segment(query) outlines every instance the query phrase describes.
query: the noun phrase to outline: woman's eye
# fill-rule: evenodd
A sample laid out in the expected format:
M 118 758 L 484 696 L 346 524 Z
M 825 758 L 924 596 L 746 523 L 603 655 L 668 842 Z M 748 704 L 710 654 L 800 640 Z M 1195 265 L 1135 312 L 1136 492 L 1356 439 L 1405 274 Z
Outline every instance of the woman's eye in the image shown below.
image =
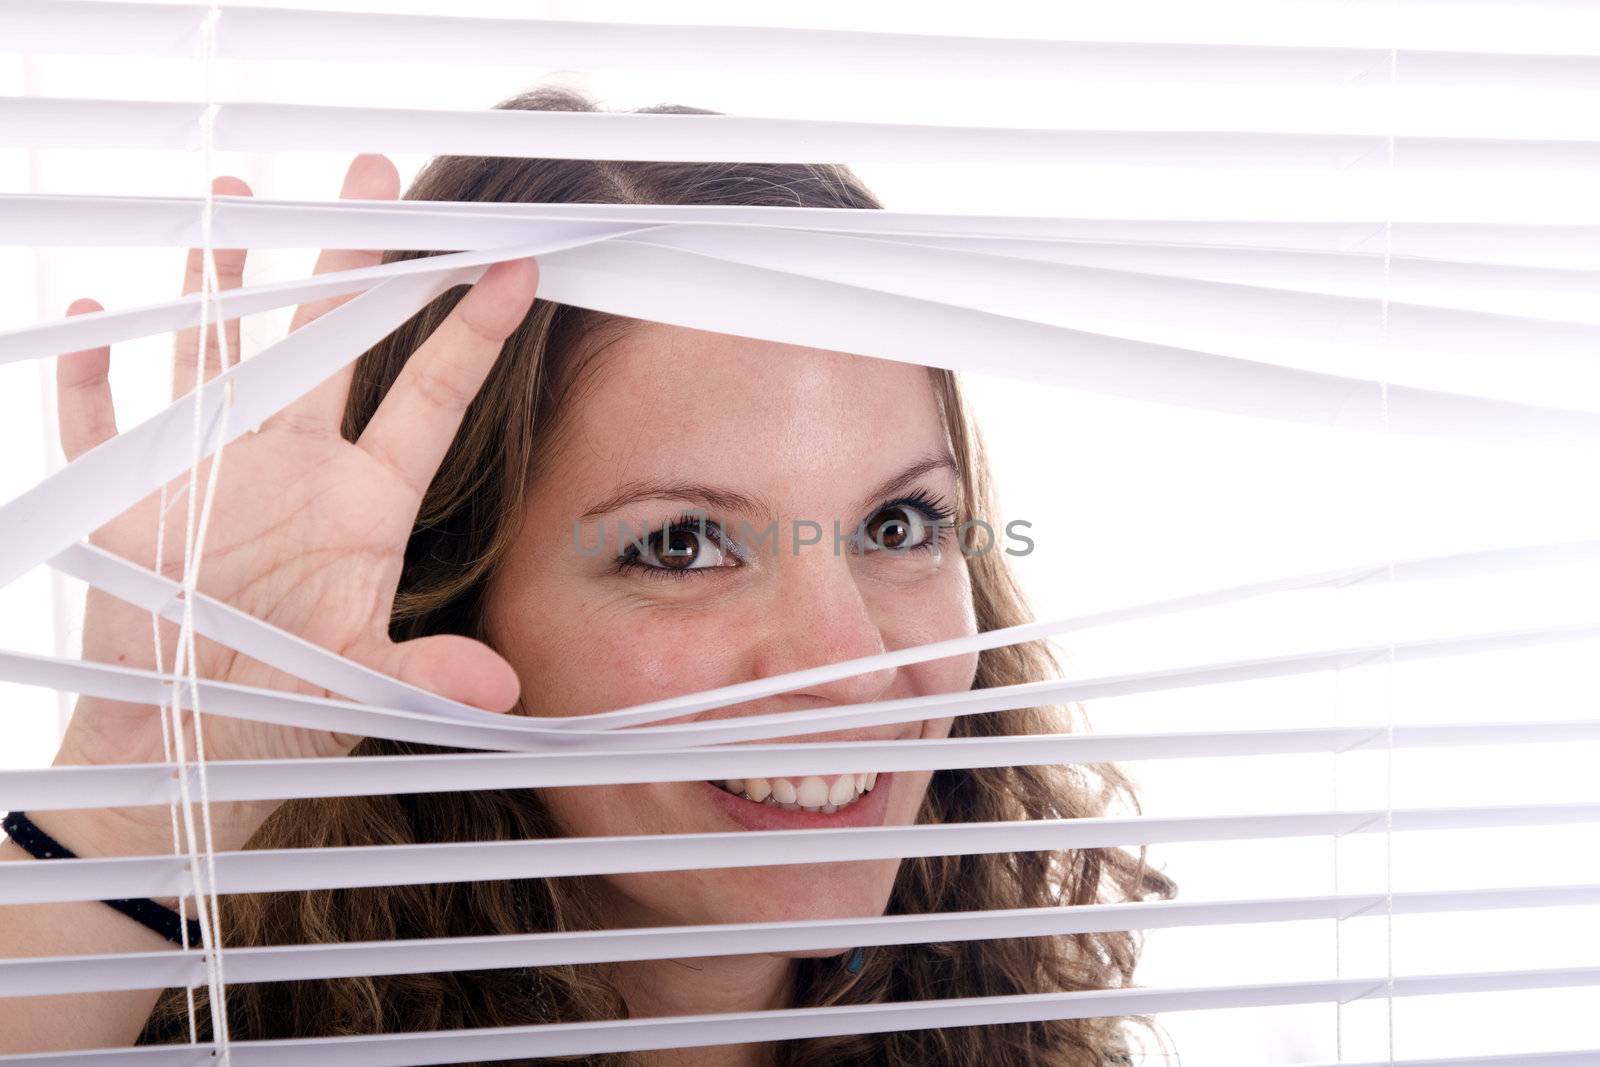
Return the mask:
M 893 551 L 903 551 L 924 546 L 931 540 L 932 527 L 926 516 L 917 509 L 902 505 L 898 505 L 880 510 L 866 525 L 864 551 L 888 550 Z
M 673 571 L 687 571 L 723 566 L 728 558 L 721 546 L 707 529 L 696 526 L 678 526 L 655 532 L 638 544 L 636 560 L 640 565 L 655 569 Z

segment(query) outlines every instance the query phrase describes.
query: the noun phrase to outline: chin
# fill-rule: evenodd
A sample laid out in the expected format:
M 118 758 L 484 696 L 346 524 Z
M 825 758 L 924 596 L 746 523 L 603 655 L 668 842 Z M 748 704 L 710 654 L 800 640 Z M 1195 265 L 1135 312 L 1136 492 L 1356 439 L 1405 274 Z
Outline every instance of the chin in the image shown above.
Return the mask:
M 736 872 L 714 872 L 729 876 L 737 895 L 729 899 L 714 921 L 737 922 L 819 921 L 882 916 L 888 904 L 898 867 L 897 860 L 749 868 Z
M 889 901 L 900 862 L 893 859 L 839 863 L 775 866 L 618 876 L 607 880 L 635 906 L 626 910 L 641 914 L 641 925 L 689 925 L 819 921 L 882 916 Z M 790 954 L 797 956 L 828 956 L 847 949 L 812 950 Z

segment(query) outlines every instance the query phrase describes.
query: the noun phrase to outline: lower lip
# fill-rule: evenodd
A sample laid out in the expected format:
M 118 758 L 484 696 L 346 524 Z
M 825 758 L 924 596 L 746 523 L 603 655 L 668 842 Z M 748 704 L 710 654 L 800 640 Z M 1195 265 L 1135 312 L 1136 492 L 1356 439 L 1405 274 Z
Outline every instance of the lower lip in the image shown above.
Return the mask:
M 848 806 L 830 814 L 799 809 L 789 810 L 767 802 L 757 803 L 744 799 L 708 782 L 701 783 L 711 797 L 732 820 L 748 830 L 818 829 L 874 826 L 882 824 L 887 810 L 887 799 L 894 780 L 894 774 L 880 772 L 873 789 Z

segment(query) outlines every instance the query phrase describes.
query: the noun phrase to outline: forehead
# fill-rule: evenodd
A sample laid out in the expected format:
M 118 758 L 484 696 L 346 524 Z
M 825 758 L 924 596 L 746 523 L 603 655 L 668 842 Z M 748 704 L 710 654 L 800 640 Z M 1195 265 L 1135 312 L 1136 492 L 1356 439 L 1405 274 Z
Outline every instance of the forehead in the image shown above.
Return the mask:
M 641 324 L 626 331 L 597 356 L 565 417 L 570 422 L 554 466 L 567 475 L 605 476 L 607 470 L 625 467 L 628 477 L 686 473 L 799 476 L 806 472 L 871 475 L 911 457 L 949 449 L 932 372 L 915 365 L 657 324 Z

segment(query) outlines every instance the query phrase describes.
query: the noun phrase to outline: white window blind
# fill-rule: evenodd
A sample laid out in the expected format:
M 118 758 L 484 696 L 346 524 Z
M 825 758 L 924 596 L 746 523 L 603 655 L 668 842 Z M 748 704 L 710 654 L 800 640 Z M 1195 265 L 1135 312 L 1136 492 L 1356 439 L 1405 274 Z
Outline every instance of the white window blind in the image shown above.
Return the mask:
M 194 893 L 238 893 L 1096 847 L 1149 848 L 1180 883 L 1177 900 L 1060 908 L 322 945 L 182 951 L 0 960 L 0 997 L 578 963 L 1146 930 L 1140 988 L 416 1034 L 172 1045 L 0 1058 L 0 1063 L 427 1063 L 626 1051 L 1046 1019 L 1153 1014 L 1187 1064 L 1600 1064 L 1600 827 L 1596 653 L 1600 646 L 1600 200 L 1600 6 L 1422 0 L 1135 2 L 1060 10 L 783 12 L 811 26 L 634 22 L 574 22 L 540 6 L 442 15 L 76 0 L 10 0 L 0 11 L 0 70 L 0 252 L 7 271 L 0 365 L 15 412 L 41 408 L 30 374 L 54 354 L 151 338 L 243 316 L 249 358 L 69 464 L 17 462 L 0 515 L 0 603 L 9 614 L 0 670 L 16 721 L 54 716 L 53 691 L 482 751 L 459 755 L 50 767 L 19 749 L 0 770 L 0 810 L 56 809 L 250 800 L 1044 764 L 1125 763 L 1144 786 L 1144 810 L 1076 820 L 777 832 L 201 853 L 3 865 L 0 905 Z M 527 255 L 539 260 L 541 298 L 641 319 L 955 370 L 970 380 L 1010 506 L 1031 509 L 1047 547 L 1019 565 L 1042 621 L 600 714 L 548 719 L 491 715 L 384 676 L 86 542 L 86 536 L 310 390 L 447 290 Z M 884 194 L 890 210 L 329 200 L 321 172 L 354 153 L 850 163 Z M 344 698 L 324 699 L 86 661 L 43 622 L 87 584 Z M 768 715 L 666 721 L 865 672 L 1047 638 L 1066 654 L 1067 673 L 1047 682 Z M 108 278 L 104 312 L 58 319 L 69 269 L 127 270 L 195 245 L 265 251 L 267 280 L 172 300 Z M 1060 703 L 1085 704 L 1098 729 L 1061 735 L 782 745 L 778 737 Z M 489 111 L 492 101 L 551 78 L 738 113 L 706 116 Z M 316 246 L 435 251 L 441 255 L 313 277 L 288 254 Z M 307 299 L 359 296 L 286 337 L 268 328 Z M 224 164 L 255 174 L 256 198 L 203 194 Z M 152 397 L 153 357 L 118 386 Z

